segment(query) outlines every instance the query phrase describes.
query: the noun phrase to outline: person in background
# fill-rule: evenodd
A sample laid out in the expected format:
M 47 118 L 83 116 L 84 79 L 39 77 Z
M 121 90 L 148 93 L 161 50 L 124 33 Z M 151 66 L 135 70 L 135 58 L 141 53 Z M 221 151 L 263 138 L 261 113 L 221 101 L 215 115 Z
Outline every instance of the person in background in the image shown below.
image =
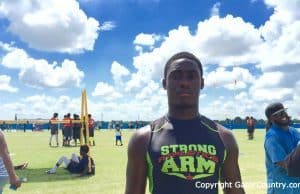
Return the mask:
M 89 151 L 89 149 L 88 145 L 84 145 L 80 146 L 80 156 L 78 156 L 74 153 L 72 154 L 71 159 L 67 158 L 66 156 L 62 156 L 51 169 L 46 171 L 47 174 L 55 174 L 58 167 L 59 167 L 63 162 L 66 167 L 66 168 L 70 173 L 79 174 L 82 176 L 95 173 L 95 167 L 94 160 L 88 155 Z
M 51 118 L 49 122 L 50 128 L 50 133 L 49 146 L 52 146 L 52 139 L 54 135 L 56 140 L 56 144 L 57 148 L 59 146 L 58 139 L 58 123 L 55 122 L 58 120 L 58 113 L 54 113 L 52 118 Z
M 119 123 L 116 123 L 115 128 L 115 145 L 118 146 L 118 145 L 122 146 L 123 145 L 122 140 L 122 136 L 121 127 Z M 117 143 L 120 142 L 120 144 Z
M 67 123 L 65 122 L 68 122 L 67 117 L 67 115 L 64 115 L 63 119 L 62 128 L 62 137 L 63 141 L 62 146 L 66 146 L 67 144 L 67 139 L 66 135 L 67 131 L 66 133 L 67 129 Z
M 255 122 L 252 116 L 250 117 L 246 117 L 247 128 L 248 138 L 249 140 L 253 140 L 254 136 L 255 124 Z
M 293 177 L 289 176 L 288 171 L 288 161 L 290 161 L 286 158 L 290 155 L 297 146 L 300 140 L 300 133 L 294 128 L 289 126 L 290 120 L 291 119 L 286 111 L 286 109 L 281 102 L 276 102 L 268 105 L 265 110 L 265 114 L 268 122 L 267 127 L 268 129 L 265 136 L 264 146 L 265 152 L 265 160 L 267 175 L 267 182 L 269 185 L 273 185 L 277 183 L 280 183 L 288 185 L 291 183 L 300 183 L 300 177 Z M 267 194 L 296 194 L 300 193 L 300 187 L 268 187 Z
M 94 127 L 95 123 L 94 119 L 93 119 L 91 114 L 88 114 L 88 119 L 89 135 L 89 145 L 91 145 L 95 146 L 94 133 L 95 125 Z
M 73 133 L 72 135 L 73 131 L 72 124 L 71 114 L 69 113 L 67 113 L 66 118 L 65 130 L 66 144 L 68 146 L 70 146 L 70 143 L 72 139 Z
M 80 120 L 79 115 L 75 114 L 73 114 L 73 119 L 75 122 L 73 122 L 73 137 L 75 145 L 76 147 L 79 140 L 80 143 L 80 137 L 81 123 L 77 123 L 76 121 L 79 121 Z

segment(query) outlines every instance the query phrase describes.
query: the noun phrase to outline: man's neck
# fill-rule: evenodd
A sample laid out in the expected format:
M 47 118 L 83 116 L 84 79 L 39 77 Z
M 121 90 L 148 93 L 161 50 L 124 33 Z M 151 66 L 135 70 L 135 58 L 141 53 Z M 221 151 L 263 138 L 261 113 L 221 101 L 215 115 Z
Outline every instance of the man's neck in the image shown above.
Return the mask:
M 274 124 L 274 125 L 284 130 L 284 131 L 288 131 L 289 129 L 289 125 L 279 125 L 275 123 Z
M 176 119 L 183 120 L 188 120 L 196 118 L 198 115 L 199 117 L 199 113 L 198 109 L 193 108 L 183 109 L 179 109 L 181 110 L 174 108 L 176 109 L 169 108 L 168 116 L 169 116 Z

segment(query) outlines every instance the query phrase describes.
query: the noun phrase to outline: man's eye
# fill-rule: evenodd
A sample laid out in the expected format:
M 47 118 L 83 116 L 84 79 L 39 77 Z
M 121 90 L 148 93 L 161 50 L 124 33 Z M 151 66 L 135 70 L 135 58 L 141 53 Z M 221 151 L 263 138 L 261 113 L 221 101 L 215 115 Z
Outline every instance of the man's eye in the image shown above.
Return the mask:
M 175 80 L 181 79 L 182 75 L 182 74 L 178 72 L 174 72 L 172 75 L 172 78 Z
M 192 73 L 189 73 L 188 75 L 188 79 L 194 79 L 195 77 L 196 76 Z
M 188 79 L 196 79 L 197 78 L 197 74 L 194 72 L 192 72 L 188 74 Z

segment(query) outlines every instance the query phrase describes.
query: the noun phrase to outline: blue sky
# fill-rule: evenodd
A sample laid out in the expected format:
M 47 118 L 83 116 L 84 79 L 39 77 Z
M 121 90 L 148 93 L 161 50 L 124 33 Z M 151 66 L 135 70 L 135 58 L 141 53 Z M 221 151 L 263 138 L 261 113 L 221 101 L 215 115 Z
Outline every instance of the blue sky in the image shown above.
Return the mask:
M 275 100 L 283 102 L 292 116 L 299 119 L 300 89 L 300 16 L 299 12 L 300 0 L 285 1 L 273 0 L 214 1 L 149 0 L 76 0 L 22 0 L 18 1 L 0 0 L 0 109 L 0 119 L 13 119 L 15 114 L 20 118 L 49 118 L 55 112 L 59 112 L 60 118 L 67 113 L 81 113 L 81 91 L 86 87 L 88 98 L 88 110 L 98 120 L 135 120 L 139 119 L 152 120 L 167 112 L 167 104 L 166 91 L 160 86 L 164 65 L 167 59 L 175 53 L 183 50 L 191 52 L 199 57 L 204 67 L 205 88 L 200 93 L 200 113 L 215 119 L 220 119 L 250 115 L 256 118 L 264 118 L 264 107 Z

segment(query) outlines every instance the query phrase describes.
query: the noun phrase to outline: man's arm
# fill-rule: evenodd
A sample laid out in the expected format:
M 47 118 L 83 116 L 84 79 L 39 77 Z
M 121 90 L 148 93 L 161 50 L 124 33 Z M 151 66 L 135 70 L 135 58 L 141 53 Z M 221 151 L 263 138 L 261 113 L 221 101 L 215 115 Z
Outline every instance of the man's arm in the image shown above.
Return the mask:
M 300 177 L 300 145 L 298 145 L 291 153 L 286 156 L 285 160 L 278 162 L 277 164 L 283 168 L 287 171 L 289 176 L 298 177 Z
M 14 167 L 10 158 L 8 148 L 6 143 L 5 138 L 2 132 L 0 130 L 0 156 L 2 157 L 4 165 L 5 165 L 7 171 L 9 176 L 9 180 L 10 184 L 15 185 L 13 186 L 20 187 L 21 185 L 21 181 L 18 176 L 17 176 L 15 172 Z
M 231 184 L 230 186 L 223 188 L 224 194 L 243 194 L 245 193 L 243 188 L 238 186 L 243 184 L 242 183 L 241 178 L 238 162 L 238 158 L 239 152 L 237 143 L 233 135 L 230 130 L 225 129 L 222 125 L 218 125 L 220 136 L 225 146 L 225 147 L 227 154 L 226 158 L 223 165 L 221 173 L 221 178 L 222 182 L 226 182 Z
M 126 185 L 125 194 L 145 194 L 146 182 L 147 173 L 146 156 L 147 148 L 149 140 L 150 134 L 150 127 L 148 126 L 147 128 L 141 129 L 135 132 L 133 136 L 132 136 L 128 146 L 128 158 L 126 174 Z
M 82 173 L 81 173 L 76 177 L 82 177 L 88 174 L 88 166 L 86 165 Z

